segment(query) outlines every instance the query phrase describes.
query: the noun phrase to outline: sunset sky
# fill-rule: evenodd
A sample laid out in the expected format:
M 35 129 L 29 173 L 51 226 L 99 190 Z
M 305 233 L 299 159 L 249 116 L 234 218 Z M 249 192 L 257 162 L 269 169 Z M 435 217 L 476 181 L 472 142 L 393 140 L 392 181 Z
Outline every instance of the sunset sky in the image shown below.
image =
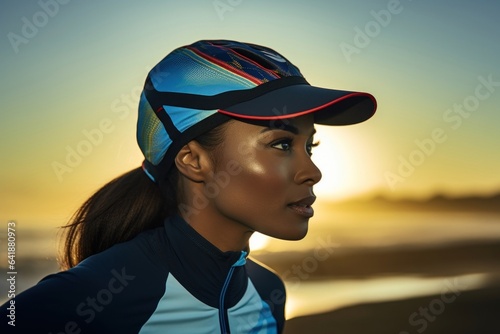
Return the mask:
M 394 197 L 425 197 L 437 193 L 456 195 L 493 193 L 500 190 L 500 46 L 498 42 L 500 3 L 496 1 L 351 1 L 243 1 L 214 0 L 176 1 L 66 1 L 62 5 L 54 0 L 27 1 L 9 0 L 0 4 L 1 98 L 0 146 L 2 161 L 0 168 L 0 221 L 12 219 L 32 224 L 60 224 L 96 189 L 114 177 L 140 164 L 142 160 L 135 138 L 137 100 L 148 70 L 174 48 L 202 39 L 233 39 L 270 46 L 290 59 L 313 85 L 371 92 L 378 99 L 378 112 L 370 121 L 355 126 L 331 128 L 319 127 L 317 138 L 322 142 L 313 155 L 325 175 L 316 192 L 323 199 L 339 199 L 367 193 L 382 193 Z

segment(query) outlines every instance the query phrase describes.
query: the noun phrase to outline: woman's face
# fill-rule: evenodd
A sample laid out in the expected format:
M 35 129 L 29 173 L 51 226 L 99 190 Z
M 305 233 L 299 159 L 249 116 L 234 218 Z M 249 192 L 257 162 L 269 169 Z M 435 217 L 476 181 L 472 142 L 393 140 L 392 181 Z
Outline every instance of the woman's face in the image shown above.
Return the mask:
M 256 231 L 272 237 L 289 240 L 299 240 L 307 234 L 309 218 L 313 215 L 312 203 L 316 200 L 312 188 L 321 178 L 321 172 L 311 160 L 311 151 L 314 145 L 313 136 L 315 131 L 312 114 L 292 119 L 270 122 L 269 126 L 256 125 L 237 121 L 231 122 L 226 126 L 224 143 L 218 152 L 211 181 L 205 183 L 219 188 L 216 196 L 211 199 L 212 210 L 222 219 L 240 226 L 248 232 Z

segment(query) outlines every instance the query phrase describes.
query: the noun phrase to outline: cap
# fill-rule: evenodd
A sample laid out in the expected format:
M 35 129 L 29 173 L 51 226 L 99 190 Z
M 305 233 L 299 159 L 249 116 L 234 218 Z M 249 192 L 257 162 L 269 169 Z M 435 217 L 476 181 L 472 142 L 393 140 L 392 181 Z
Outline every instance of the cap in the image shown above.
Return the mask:
M 314 113 L 315 123 L 329 125 L 346 125 L 360 123 L 370 118 L 376 111 L 376 100 L 370 93 L 321 88 L 310 85 L 303 76 L 298 68 L 282 55 L 270 48 L 254 44 L 225 40 L 203 40 L 175 49 L 159 62 L 149 73 L 140 97 L 137 130 L 137 139 L 139 146 L 145 157 L 143 169 L 152 180 L 161 183 L 180 149 L 191 140 L 230 119 L 253 120 L 279 120 Z

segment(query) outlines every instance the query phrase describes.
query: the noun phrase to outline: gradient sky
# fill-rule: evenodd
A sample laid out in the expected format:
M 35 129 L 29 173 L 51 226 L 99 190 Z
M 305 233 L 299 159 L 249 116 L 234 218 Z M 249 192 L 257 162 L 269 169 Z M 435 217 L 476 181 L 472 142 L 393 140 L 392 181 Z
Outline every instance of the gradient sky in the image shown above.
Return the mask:
M 365 123 L 349 127 L 329 128 L 319 127 L 318 139 L 322 142 L 314 155 L 325 176 L 316 191 L 322 198 L 339 198 L 370 192 L 382 192 L 392 196 L 428 196 L 435 193 L 460 194 L 487 194 L 500 190 L 500 111 L 500 46 L 498 42 L 500 3 L 496 1 L 427 1 L 419 0 L 383 1 L 289 1 L 284 0 L 260 1 L 71 1 L 56 8 L 52 0 L 30 1 L 9 0 L 0 4 L 1 98 L 0 146 L 2 157 L 0 172 L 0 220 L 13 219 L 33 223 L 62 221 L 98 187 L 119 174 L 139 165 L 142 159 L 135 141 L 136 101 L 147 72 L 172 49 L 201 39 L 220 38 L 241 40 L 269 46 L 282 53 L 299 67 L 310 83 L 327 87 L 371 92 L 379 102 L 377 116 Z M 87 148 L 86 155 L 67 164 L 68 151 Z M 85 148 L 86 133 L 94 133 L 99 128 L 103 138 L 94 137 L 94 144 Z M 68 167 L 64 173 L 54 171 L 54 165 Z

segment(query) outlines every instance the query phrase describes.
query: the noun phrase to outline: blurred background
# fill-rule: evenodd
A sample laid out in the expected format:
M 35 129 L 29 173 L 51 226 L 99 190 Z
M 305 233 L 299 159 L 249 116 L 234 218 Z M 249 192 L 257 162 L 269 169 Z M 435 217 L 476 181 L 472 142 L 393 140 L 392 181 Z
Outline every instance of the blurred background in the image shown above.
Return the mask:
M 58 229 L 95 190 L 114 177 L 140 165 L 142 158 L 135 140 L 136 104 L 148 71 L 172 49 L 202 39 L 234 39 L 269 46 L 291 59 L 312 85 L 370 92 L 378 99 L 378 113 L 365 124 L 333 128 L 317 127 L 320 144 L 313 157 L 325 175 L 315 191 L 319 198 L 307 238 L 297 242 L 276 241 L 257 234 L 252 239 L 252 256 L 276 270 L 284 278 L 288 292 L 286 333 L 459 333 L 499 333 L 500 325 L 494 319 L 500 311 L 500 133 L 497 128 L 500 122 L 500 45 L 498 41 L 500 4 L 496 1 L 429 1 L 407 0 L 313 1 L 254 0 L 125 1 L 7 0 L 0 3 L 1 58 L 0 197 L 1 269 L 7 273 L 7 223 L 15 221 L 17 237 L 17 288 L 19 293 L 57 269 Z M 7 284 L 2 279 L 0 300 L 7 300 Z

